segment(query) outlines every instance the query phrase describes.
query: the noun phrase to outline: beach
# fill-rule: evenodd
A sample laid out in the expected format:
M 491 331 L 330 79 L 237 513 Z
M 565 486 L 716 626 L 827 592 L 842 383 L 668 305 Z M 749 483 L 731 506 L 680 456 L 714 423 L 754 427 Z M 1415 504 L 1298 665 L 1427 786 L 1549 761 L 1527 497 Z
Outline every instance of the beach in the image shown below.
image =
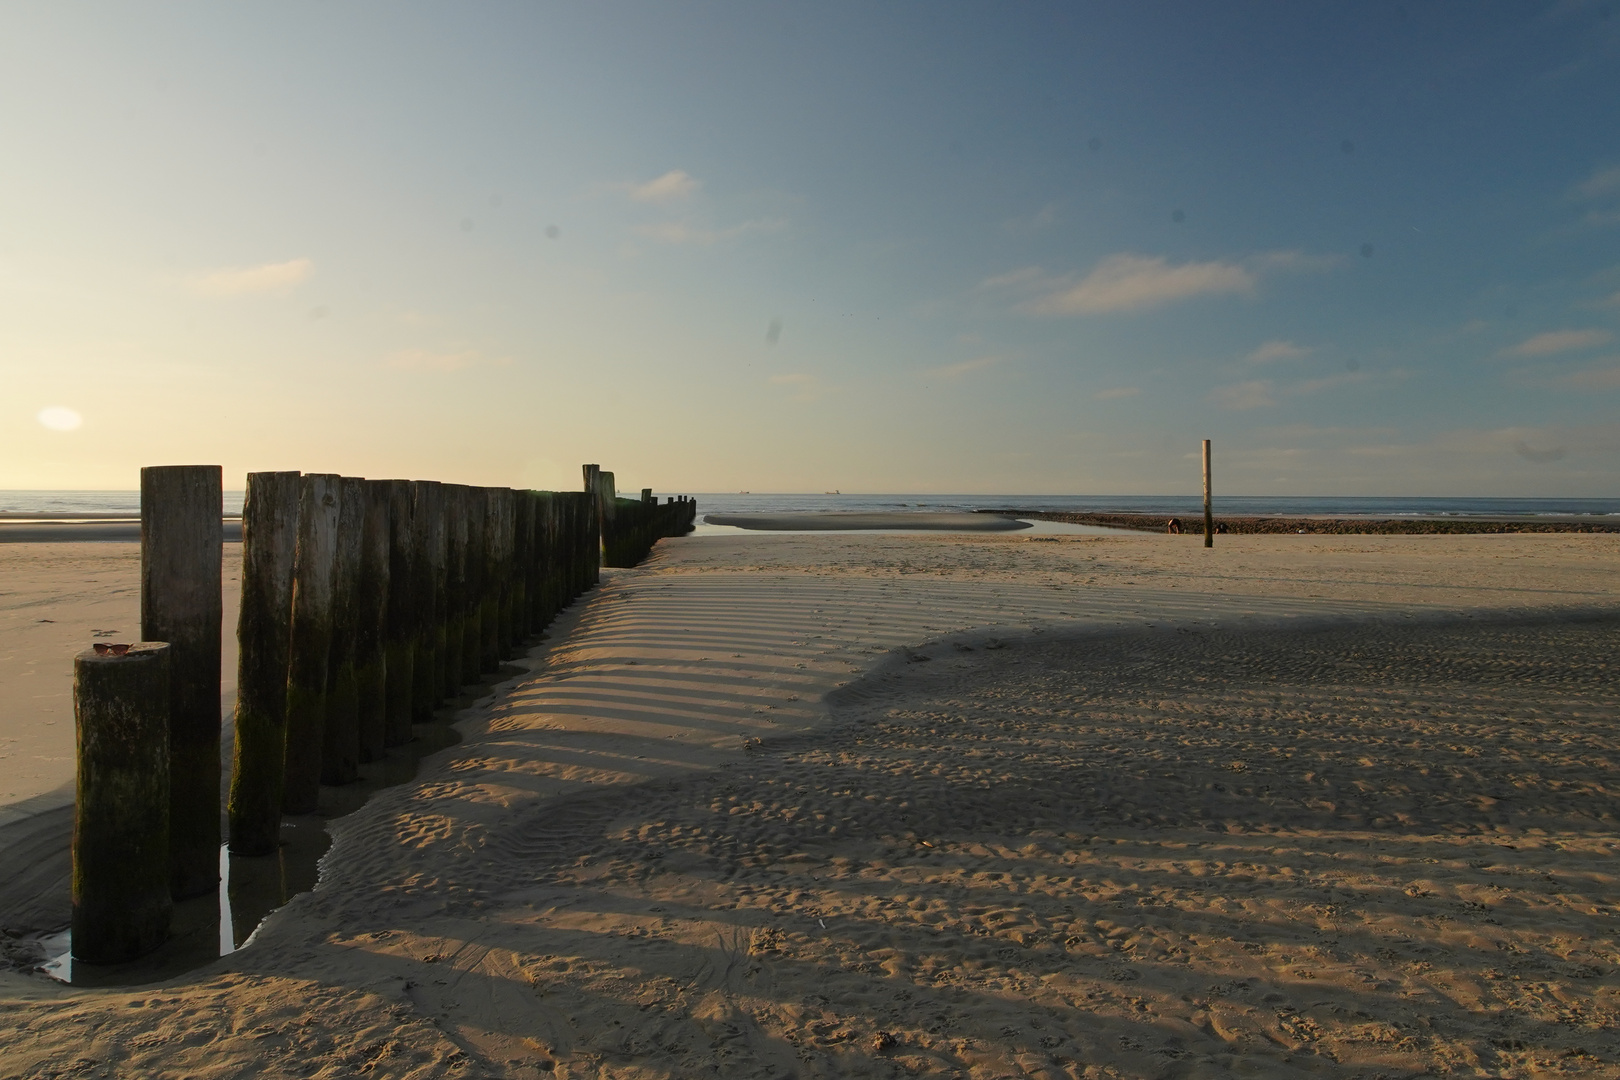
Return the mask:
M 642 566 L 615 571 L 556 622 L 510 677 L 461 713 L 462 743 L 425 759 L 421 774 L 335 822 L 320 884 L 270 917 L 247 949 L 160 985 L 94 991 L 0 971 L 0 1076 L 232 1076 L 1127 1076 L 1620 1075 L 1614 854 L 1620 850 L 1611 656 L 1620 640 L 1620 538 L 1608 535 L 1218 537 L 1211 551 L 1196 537 L 822 533 L 702 536 L 662 541 Z M 82 635 L 135 612 L 139 565 L 132 545 L 42 544 L 28 554 L 27 587 L 58 605 L 57 623 L 26 622 L 34 607 L 8 598 L 3 701 L 58 681 Z M 28 710 L 12 702 L 0 738 L 29 739 Z M 57 790 L 64 778 L 39 765 L 35 788 Z

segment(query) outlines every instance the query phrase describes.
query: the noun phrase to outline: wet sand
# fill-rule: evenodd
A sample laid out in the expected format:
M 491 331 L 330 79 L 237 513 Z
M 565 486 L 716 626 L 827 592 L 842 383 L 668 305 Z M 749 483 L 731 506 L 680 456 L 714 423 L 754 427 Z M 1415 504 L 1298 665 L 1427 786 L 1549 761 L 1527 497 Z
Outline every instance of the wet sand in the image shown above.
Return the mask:
M 989 514 L 930 512 L 883 511 L 878 512 L 762 513 L 706 514 L 703 519 L 706 524 L 729 526 L 759 531 L 867 531 L 871 530 L 924 531 L 962 533 L 1015 531 L 1029 528 L 1028 523 Z
M 88 991 L 0 973 L 0 1075 L 572 1076 L 770 1075 L 1167 1076 L 1186 1075 L 1617 1075 L 1616 1022 L 1614 620 L 1590 614 L 1620 607 L 1620 541 L 1602 536 L 1235 538 L 1209 553 L 1190 537 L 862 536 L 701 536 L 663 543 L 646 566 L 606 574 L 603 588 L 570 611 L 514 679 L 463 713 L 463 743 L 428 760 L 421 778 L 338 822 L 322 885 L 273 916 L 247 950 L 157 989 Z

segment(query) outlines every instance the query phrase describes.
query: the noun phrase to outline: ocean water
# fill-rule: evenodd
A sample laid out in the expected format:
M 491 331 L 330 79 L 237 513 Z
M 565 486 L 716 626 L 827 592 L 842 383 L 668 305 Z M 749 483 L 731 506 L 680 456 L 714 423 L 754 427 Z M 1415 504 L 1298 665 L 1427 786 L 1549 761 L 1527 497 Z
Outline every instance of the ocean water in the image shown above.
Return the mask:
M 138 517 L 140 510 L 140 494 L 139 490 L 119 491 L 72 490 L 0 490 L 0 513 L 17 514 L 79 514 L 94 515 L 125 514 Z M 240 515 L 245 493 L 241 491 L 223 491 L 224 512 L 228 515 Z
M 807 513 L 841 511 L 970 511 L 1003 508 L 1060 512 L 1123 513 L 1184 516 L 1202 514 L 1202 496 L 1123 496 L 985 495 L 696 493 L 699 513 Z M 1216 496 L 1213 504 L 1217 513 L 1238 516 L 1356 516 L 1396 518 L 1594 516 L 1620 516 L 1620 499 L 1538 498 Z
M 978 495 L 974 494 L 850 494 L 694 493 L 700 513 L 805 513 L 847 511 L 967 511 L 1002 508 L 1064 512 L 1119 512 L 1182 516 L 1201 513 L 1201 496 Z M 1218 496 L 1214 502 L 1217 513 L 1232 515 L 1409 517 L 1414 518 L 1470 517 L 1620 516 L 1620 498 L 1354 497 L 1279 496 Z M 139 514 L 139 491 L 0 490 L 0 513 Z M 243 491 L 225 491 L 224 504 L 226 514 L 240 514 Z

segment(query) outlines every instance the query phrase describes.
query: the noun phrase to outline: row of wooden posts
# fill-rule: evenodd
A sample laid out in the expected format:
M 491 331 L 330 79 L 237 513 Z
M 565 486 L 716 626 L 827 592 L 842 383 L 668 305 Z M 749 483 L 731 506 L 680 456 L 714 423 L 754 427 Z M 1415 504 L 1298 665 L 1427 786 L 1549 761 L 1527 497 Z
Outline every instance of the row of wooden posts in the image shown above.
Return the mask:
M 585 492 L 566 493 L 284 472 L 249 473 L 244 506 L 237 703 L 227 819 L 230 850 L 239 855 L 269 855 L 279 846 L 282 815 L 315 813 L 320 787 L 357 781 L 359 766 L 412 739 L 412 724 L 430 721 L 437 706 L 514 655 L 578 595 L 597 583 L 600 565 L 634 565 L 660 537 L 687 533 L 696 518 L 691 499 L 617 500 L 610 474 L 588 464 Z M 174 466 L 142 469 L 142 639 L 133 646 L 98 646 L 75 659 L 78 770 L 74 847 L 72 952 L 80 960 L 108 963 L 140 956 L 165 940 L 173 901 L 216 890 L 220 878 L 222 475 L 218 466 Z

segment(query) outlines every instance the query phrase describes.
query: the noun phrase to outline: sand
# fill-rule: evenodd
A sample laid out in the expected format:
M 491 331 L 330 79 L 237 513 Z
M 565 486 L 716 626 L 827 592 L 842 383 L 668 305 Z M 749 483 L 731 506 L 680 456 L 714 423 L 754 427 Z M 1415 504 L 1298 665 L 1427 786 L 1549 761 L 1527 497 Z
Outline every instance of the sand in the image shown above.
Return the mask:
M 924 531 L 962 533 L 1015 531 L 1029 528 L 1029 523 L 995 515 L 967 513 L 885 511 L 881 512 L 763 513 L 706 514 L 703 519 L 706 524 L 728 526 L 760 531 Z
M 270 918 L 248 949 L 158 988 L 93 992 L 0 972 L 0 1076 L 688 1076 L 1052 1076 L 1343 1075 L 1620 1076 L 1617 1022 L 1615 624 L 1620 540 L 1608 536 L 1231 538 L 1210 552 L 1191 537 L 890 536 L 698 536 L 663 543 L 644 567 L 606 573 L 603 587 L 569 612 L 515 678 L 465 712 L 462 744 L 427 760 L 423 774 L 337 822 L 321 885 Z

